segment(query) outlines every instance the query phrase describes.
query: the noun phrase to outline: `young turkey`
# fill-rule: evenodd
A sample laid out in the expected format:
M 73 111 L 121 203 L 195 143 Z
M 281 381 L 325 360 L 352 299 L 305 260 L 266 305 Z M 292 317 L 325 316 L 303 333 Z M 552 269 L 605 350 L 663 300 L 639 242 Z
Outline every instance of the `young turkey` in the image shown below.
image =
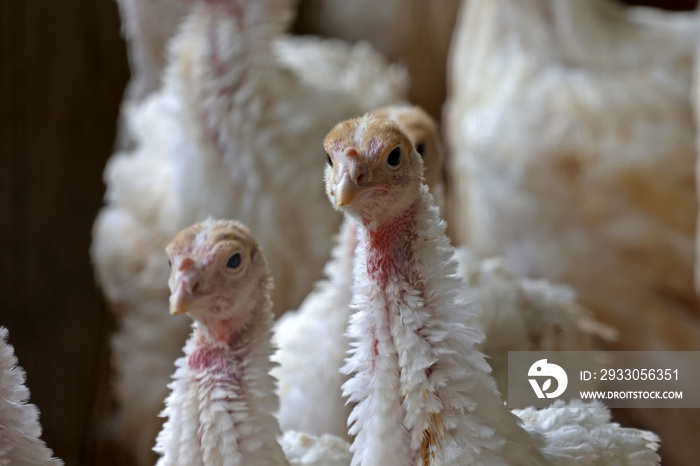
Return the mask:
M 185 322 L 166 318 L 168 265 L 162 260 L 162 250 L 179 229 L 208 217 L 239 218 L 260 233 L 259 240 L 267 252 L 276 287 L 274 293 L 275 313 L 298 306 L 320 275 L 340 221 L 327 204 L 318 175 L 309 169 L 322 160 L 321 139 L 335 121 L 362 113 L 376 105 L 398 100 L 405 86 L 405 73 L 388 65 L 366 46 L 306 39 L 287 41 L 282 34 L 291 12 L 291 0 L 195 1 L 171 48 L 163 87 L 127 113 L 129 132 L 136 139 L 133 151 L 116 152 L 106 168 L 107 202 L 94 224 L 92 255 L 99 282 L 121 325 L 113 341 L 113 360 L 116 372 L 116 395 L 120 405 L 119 435 L 143 463 L 149 463 L 150 446 L 161 425 L 156 415 L 165 393 L 165 383 L 189 331 Z
M 345 333 L 351 314 L 353 256 L 357 244 L 355 220 L 346 215 L 331 259 L 325 267 L 326 279 L 321 281 L 296 312 L 289 312 L 282 316 L 275 326 L 274 340 L 279 349 L 274 356 L 279 365 L 273 372 L 279 381 L 280 407 L 279 418 L 282 429 L 296 429 L 315 434 L 327 433 L 347 437 L 347 420 L 352 408 L 342 397 L 341 386 L 348 378 L 339 372 L 351 344 Z M 609 336 L 610 331 L 592 320 L 584 309 L 576 303 L 575 293 L 568 287 L 541 281 L 519 279 L 511 275 L 500 259 L 476 260 L 465 247 L 457 250 L 460 276 L 466 279 L 464 287 L 469 300 L 479 304 L 482 310 L 477 323 L 487 336 L 479 349 L 487 355 L 499 390 L 507 393 L 507 351 L 562 350 L 590 350 L 594 348 L 593 335 Z M 444 155 L 436 123 L 421 108 L 408 106 L 392 106 L 372 112 L 375 117 L 390 118 L 402 127 L 421 156 L 425 167 L 425 181 L 436 199 L 442 199 Z
M 694 239 L 698 206 L 693 170 L 696 158 L 690 100 L 692 56 L 700 34 L 696 15 L 627 7 L 614 0 L 565 1 L 551 0 L 465 0 L 451 49 L 450 92 L 445 120 L 450 151 L 451 225 L 456 243 L 469 245 L 478 257 L 503 255 L 514 275 L 561 281 L 575 287 L 581 301 L 597 318 L 621 331 L 611 350 L 700 350 L 700 305 L 693 288 Z M 692 448 L 700 418 L 693 410 L 634 410 L 629 413 L 662 436 L 667 451 L 679 461 L 696 462 L 700 449 Z M 670 351 L 660 354 L 662 367 L 677 365 Z
M 270 296 L 272 286 L 263 252 L 255 239 L 242 224 L 232 221 L 215 221 L 211 219 L 182 230 L 166 248 L 173 268 L 170 279 L 170 314 L 177 315 L 186 313 L 194 320 L 193 331 L 184 348 L 185 356 L 176 361 L 177 367 L 163 414 L 167 419 L 157 439 L 155 451 L 161 455 L 157 465 L 209 466 L 220 465 L 298 465 L 339 466 L 349 464 L 348 444 L 328 436 L 318 439 L 292 432 L 285 435 L 281 446 L 277 439 L 281 432 L 273 413 L 277 406 L 274 377 L 270 376 L 272 347 L 270 341 L 273 317 Z
M 332 203 L 357 221 L 358 242 L 355 260 L 352 306 L 355 310 L 348 331 L 354 345 L 344 371 L 353 376 L 342 388 L 349 401 L 355 404 L 351 417 L 353 464 L 366 466 L 386 464 L 419 465 L 439 464 L 598 465 L 621 464 L 649 465 L 658 463 L 658 439 L 654 434 L 609 423 L 607 411 L 601 404 L 563 403 L 536 413 L 525 411 L 520 419 L 506 409 L 483 355 L 474 348 L 483 336 L 474 327 L 478 319 L 475 309 L 466 304 L 459 293 L 463 285 L 457 274 L 454 250 L 445 234 L 445 225 L 423 179 L 423 164 L 406 133 L 394 121 L 367 116 L 338 124 L 323 141 L 330 160 L 325 172 L 326 190 Z
M 39 420 L 39 412 L 36 406 L 28 402 L 29 398 L 29 391 L 25 385 L 25 372 L 18 364 L 13 347 L 9 344 L 8 337 L 9 331 L 4 327 L 0 327 L 0 465 L 11 466 L 63 465 L 63 461 L 53 457 L 53 453 L 40 438 L 42 429 Z
M 347 378 L 339 372 L 351 344 L 345 334 L 351 312 L 350 308 L 354 252 L 357 244 L 355 220 L 346 216 L 341 226 L 331 258 L 324 268 L 326 278 L 317 284 L 314 291 L 309 294 L 297 311 L 285 313 L 275 325 L 274 342 L 279 349 L 273 358 L 280 364 L 272 371 L 279 381 L 280 409 L 278 416 L 283 429 L 293 429 L 316 434 L 328 433 L 347 438 L 347 420 L 351 410 L 342 397 L 341 386 Z M 406 128 L 426 164 L 426 180 L 438 197 L 442 197 L 444 154 L 435 121 L 424 111 L 418 107 L 402 105 L 382 108 L 372 113 L 380 118 L 389 117 Z

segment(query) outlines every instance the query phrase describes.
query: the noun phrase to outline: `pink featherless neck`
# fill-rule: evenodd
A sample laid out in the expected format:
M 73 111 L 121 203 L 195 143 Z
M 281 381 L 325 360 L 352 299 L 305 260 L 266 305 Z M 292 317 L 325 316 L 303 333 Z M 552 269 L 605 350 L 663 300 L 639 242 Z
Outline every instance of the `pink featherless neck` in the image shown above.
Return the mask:
M 363 226 L 367 233 L 367 272 L 370 279 L 374 280 L 384 288 L 387 284 L 390 276 L 397 275 L 412 283 L 411 269 L 410 265 L 413 261 L 413 242 L 416 236 L 415 229 L 417 208 L 415 202 L 401 214 L 373 228 L 371 227 L 369 222 L 363 222 Z
M 206 346 L 200 347 L 198 346 L 188 357 L 187 361 L 190 369 L 197 371 L 201 371 L 205 369 L 210 369 L 218 372 L 224 370 L 229 364 L 229 360 L 227 348 L 224 346 Z
M 229 362 L 232 353 L 244 353 L 252 340 L 250 336 L 254 332 L 259 320 L 254 317 L 254 311 L 252 319 L 247 322 L 236 319 L 219 320 L 205 324 L 199 321 L 195 330 L 195 348 L 188 357 L 188 363 L 191 369 L 200 370 L 207 368 L 216 370 L 225 368 Z
M 233 329 L 227 336 L 221 335 L 213 335 L 197 329 L 195 332 L 194 348 L 188 356 L 187 361 L 190 368 L 197 371 L 210 370 L 217 372 L 224 370 L 231 364 L 232 356 L 239 353 L 245 353 L 246 348 L 250 342 L 246 335 L 250 332 L 247 330 L 240 332 Z

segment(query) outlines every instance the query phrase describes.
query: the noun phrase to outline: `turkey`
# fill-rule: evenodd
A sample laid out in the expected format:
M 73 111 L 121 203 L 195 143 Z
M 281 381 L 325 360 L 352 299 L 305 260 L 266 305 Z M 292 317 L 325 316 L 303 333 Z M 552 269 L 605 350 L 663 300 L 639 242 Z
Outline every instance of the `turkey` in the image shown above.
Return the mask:
M 285 313 L 275 325 L 274 342 L 279 349 L 273 358 L 280 364 L 272 372 L 279 381 L 280 409 L 278 416 L 282 429 L 294 429 L 318 435 L 326 432 L 347 439 L 347 420 L 351 409 L 342 397 L 341 387 L 346 378 L 339 372 L 351 344 L 345 335 L 349 317 L 352 312 L 350 308 L 354 252 L 356 245 L 356 225 L 352 218 L 346 217 L 341 226 L 331 258 L 324 270 L 327 278 L 319 283 L 304 301 L 297 311 Z M 391 118 L 409 130 L 414 142 L 426 163 L 426 181 L 441 199 L 444 159 L 442 144 L 434 120 L 423 110 L 416 106 L 401 105 L 382 108 L 373 112 L 374 116 Z
M 692 57 L 700 35 L 696 14 L 663 12 L 655 9 L 627 7 L 612 0 L 569 1 L 547 0 L 471 0 L 464 2 L 451 51 L 449 96 L 445 120 L 450 152 L 451 200 L 454 206 L 449 219 L 456 243 L 469 245 L 478 257 L 503 255 L 515 276 L 544 278 L 569 284 L 578 292 L 580 300 L 600 320 L 620 330 L 618 341 L 607 348 L 618 350 L 700 350 L 700 307 L 693 285 L 694 240 L 698 205 L 693 170 L 696 157 L 690 99 Z M 699 453 L 695 434 L 700 426 L 700 416 L 692 411 L 634 409 L 628 414 L 661 435 L 669 456 L 679 463 L 695 463 Z M 659 362 L 662 367 L 678 364 L 667 351 Z
M 98 280 L 120 324 L 112 345 L 116 395 L 119 405 L 118 434 L 142 464 L 150 463 L 151 445 L 160 427 L 157 414 L 165 396 L 166 381 L 189 331 L 186 323 L 166 318 L 168 267 L 161 254 L 166 243 L 182 228 L 208 217 L 239 218 L 260 233 L 259 240 L 266 251 L 276 285 L 274 293 L 275 313 L 297 307 L 321 273 L 340 221 L 326 202 L 318 175 L 312 168 L 322 160 L 321 139 L 335 122 L 401 98 L 405 85 L 405 72 L 388 65 L 365 45 L 351 47 L 336 41 L 288 40 L 282 34 L 292 11 L 290 0 L 196 1 L 171 46 L 163 87 L 127 113 L 128 133 L 134 136 L 135 149 L 115 153 L 106 167 L 106 204 L 95 221 L 91 252 Z
M 349 464 L 349 446 L 339 439 L 326 436 L 318 439 L 294 432 L 287 433 L 279 444 L 280 429 L 273 413 L 277 406 L 274 378 L 270 375 L 272 346 L 270 340 L 273 317 L 270 296 L 272 286 L 263 252 L 247 228 L 235 221 L 216 221 L 209 219 L 181 231 L 166 248 L 173 269 L 170 278 L 170 314 L 177 315 L 186 313 L 194 320 L 193 331 L 184 348 L 185 356 L 176 361 L 177 367 L 163 414 L 167 420 L 158 436 L 155 451 L 160 454 L 158 466 L 275 465 L 299 465 L 336 466 Z
M 351 344 L 345 333 L 351 314 L 353 256 L 357 245 L 355 221 L 347 215 L 341 227 L 332 258 L 325 267 L 326 277 L 305 300 L 297 311 L 284 314 L 275 325 L 274 342 L 279 348 L 274 358 L 280 365 L 272 372 L 279 381 L 280 410 L 278 415 L 282 429 L 294 429 L 315 434 L 329 433 L 343 437 L 347 437 L 347 419 L 352 408 L 342 398 L 341 385 L 348 379 L 339 372 Z M 466 299 L 479 304 L 482 309 L 478 324 L 487 337 L 479 349 L 487 355 L 500 392 L 507 393 L 507 351 L 562 350 L 594 350 L 594 335 L 610 339 L 614 332 L 593 320 L 585 309 L 576 304 L 575 293 L 568 287 L 543 281 L 519 279 L 513 276 L 501 259 L 476 260 L 465 247 L 457 250 L 460 276 L 466 279 Z M 436 123 L 421 108 L 403 105 L 388 107 L 372 112 L 375 117 L 392 119 L 402 127 L 421 156 L 425 167 L 425 180 L 436 200 L 442 199 L 444 154 Z
M 5 466 L 63 465 L 63 461 L 54 457 L 52 452 L 40 438 L 42 429 L 39 420 L 39 412 L 36 406 L 28 402 L 29 398 L 29 391 L 25 385 L 25 372 L 18 364 L 14 349 L 8 340 L 8 329 L 0 326 L 0 465 Z
M 463 300 L 453 252 L 436 204 L 423 180 L 423 162 L 408 137 L 394 121 L 366 116 L 338 124 L 323 141 L 330 159 L 325 171 L 326 190 L 331 203 L 356 220 L 358 244 L 355 259 L 352 306 L 355 310 L 348 331 L 354 347 L 343 371 L 353 376 L 343 387 L 344 394 L 354 406 L 351 416 L 353 464 L 366 466 L 386 464 L 421 465 L 439 464 L 598 465 L 623 464 L 646 465 L 658 464 L 658 438 L 650 432 L 624 428 L 609 422 L 608 412 L 601 404 L 572 401 L 535 412 L 528 410 L 514 414 L 505 408 L 485 359 L 474 347 L 483 337 L 475 327 L 477 312 Z

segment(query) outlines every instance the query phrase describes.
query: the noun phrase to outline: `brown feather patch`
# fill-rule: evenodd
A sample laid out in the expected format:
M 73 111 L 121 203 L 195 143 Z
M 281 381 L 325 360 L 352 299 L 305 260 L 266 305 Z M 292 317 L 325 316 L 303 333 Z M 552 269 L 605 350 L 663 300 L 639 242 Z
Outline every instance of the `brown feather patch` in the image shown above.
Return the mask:
M 431 412 L 428 415 L 430 419 L 430 424 L 428 428 L 423 431 L 423 437 L 421 442 L 420 453 L 423 466 L 429 466 L 435 457 L 435 453 L 433 447 L 438 445 L 444 436 L 444 427 L 439 413 Z

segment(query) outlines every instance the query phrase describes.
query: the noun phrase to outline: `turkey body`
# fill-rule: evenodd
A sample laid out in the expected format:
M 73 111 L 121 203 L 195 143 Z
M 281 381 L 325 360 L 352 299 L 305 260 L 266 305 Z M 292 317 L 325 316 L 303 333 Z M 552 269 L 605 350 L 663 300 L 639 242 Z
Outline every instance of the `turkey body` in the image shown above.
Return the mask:
M 647 341 L 649 346 L 674 347 L 669 335 L 658 333 L 651 322 L 700 312 L 689 295 L 692 241 L 696 204 L 692 178 L 694 130 L 688 102 L 692 36 L 697 34 L 688 18 L 657 16 L 645 11 L 629 12 L 606 0 L 566 3 L 540 1 L 500 2 L 474 1 L 463 11 L 452 57 L 452 95 L 449 107 L 448 135 L 453 156 L 451 171 L 459 206 L 453 213 L 458 242 L 469 244 L 478 256 L 502 254 L 518 276 L 547 277 L 571 284 L 601 318 L 628 329 L 621 337 L 621 345 L 632 349 L 633 341 Z M 681 331 L 685 341 L 692 341 L 693 329 Z M 627 319 L 641 311 L 651 319 Z
M 583 2 L 478 0 L 467 2 L 460 15 L 451 54 L 450 95 L 446 118 L 453 188 L 451 224 L 457 243 L 469 245 L 479 257 L 502 255 L 516 276 L 544 278 L 569 284 L 577 291 L 580 301 L 602 321 L 619 329 L 619 339 L 610 348 L 621 350 L 700 350 L 700 307 L 693 289 L 693 259 L 697 199 L 693 177 L 695 131 L 689 102 L 692 54 L 700 30 L 693 15 L 668 13 L 642 8 L 627 8 L 614 2 L 599 0 Z M 663 438 L 672 455 L 684 456 L 691 439 L 682 437 L 700 426 L 700 419 L 689 412 L 680 413 L 632 410 Z

